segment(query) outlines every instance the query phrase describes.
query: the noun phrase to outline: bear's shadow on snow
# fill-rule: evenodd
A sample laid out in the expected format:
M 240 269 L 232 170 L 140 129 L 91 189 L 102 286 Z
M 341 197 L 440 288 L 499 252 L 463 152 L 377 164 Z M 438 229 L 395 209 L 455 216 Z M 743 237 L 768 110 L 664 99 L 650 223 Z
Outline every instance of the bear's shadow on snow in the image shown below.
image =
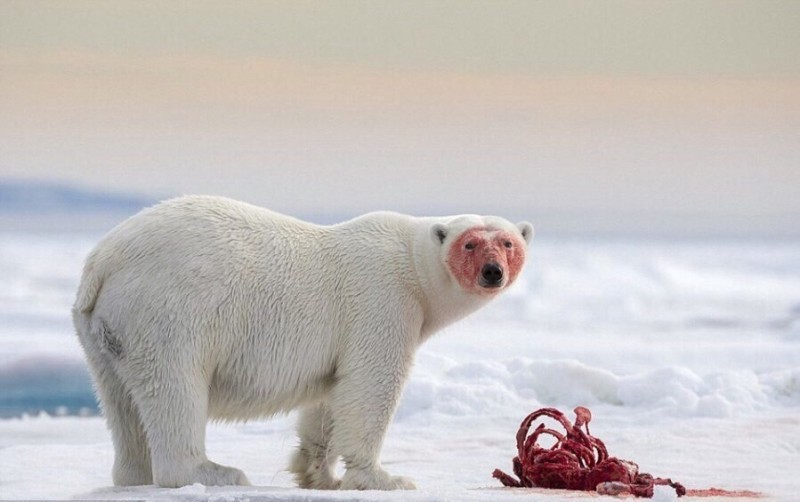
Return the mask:
M 75 496 L 72 500 L 139 500 L 156 501 L 160 500 L 179 501 L 222 501 L 227 502 L 246 501 L 250 502 L 273 501 L 286 501 L 290 502 L 311 501 L 363 502 L 367 500 L 386 500 L 379 496 L 393 492 L 377 492 L 375 497 L 370 497 L 367 492 L 358 492 L 358 497 L 346 491 L 314 490 L 269 486 L 207 486 L 196 484 L 178 488 L 163 488 L 152 485 L 125 487 L 112 487 L 100 488 L 81 495 Z

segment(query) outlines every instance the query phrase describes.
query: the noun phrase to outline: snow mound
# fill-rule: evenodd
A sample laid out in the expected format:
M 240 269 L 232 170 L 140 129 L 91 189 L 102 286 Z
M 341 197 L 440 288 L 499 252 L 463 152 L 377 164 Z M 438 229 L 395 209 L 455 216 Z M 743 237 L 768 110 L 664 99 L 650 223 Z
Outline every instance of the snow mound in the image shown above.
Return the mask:
M 779 402 L 791 406 L 800 405 L 800 370 L 782 371 L 758 374 L 751 370 L 714 372 L 702 375 L 686 367 L 665 367 L 627 375 L 617 375 L 603 368 L 590 366 L 575 360 L 530 360 L 518 358 L 505 362 L 472 362 L 457 364 L 439 372 L 422 371 L 408 383 L 395 420 L 402 421 L 416 415 L 442 415 L 457 416 L 494 414 L 550 406 L 568 409 L 577 406 L 608 405 L 642 409 L 645 413 L 666 416 L 729 418 L 735 415 L 755 413 Z

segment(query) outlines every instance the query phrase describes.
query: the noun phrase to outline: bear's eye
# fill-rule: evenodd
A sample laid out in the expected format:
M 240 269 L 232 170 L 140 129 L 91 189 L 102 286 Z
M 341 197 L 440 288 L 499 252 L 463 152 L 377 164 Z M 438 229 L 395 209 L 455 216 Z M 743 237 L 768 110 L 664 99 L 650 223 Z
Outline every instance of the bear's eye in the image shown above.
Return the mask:
M 512 242 L 507 240 L 508 241 L 504 241 L 504 246 L 507 248 L 512 248 L 513 246 Z
M 471 250 L 475 249 L 476 245 L 474 243 L 470 242 L 470 243 L 465 244 L 465 246 L 464 246 L 466 250 Z

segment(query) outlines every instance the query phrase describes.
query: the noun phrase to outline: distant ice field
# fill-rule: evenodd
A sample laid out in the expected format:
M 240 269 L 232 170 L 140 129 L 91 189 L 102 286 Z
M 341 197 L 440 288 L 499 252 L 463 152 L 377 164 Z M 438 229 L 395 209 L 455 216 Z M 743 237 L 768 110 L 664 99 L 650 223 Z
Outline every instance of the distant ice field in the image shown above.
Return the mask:
M 479 313 L 447 329 L 422 347 L 396 419 L 403 420 L 425 412 L 475 413 L 501 404 L 537 402 L 550 405 L 606 403 L 623 406 L 663 407 L 666 411 L 715 417 L 772 406 L 800 406 L 800 242 L 663 242 L 535 239 L 526 271 L 512 290 Z M 5 280 L 0 292 L 0 416 L 18 416 L 23 413 L 88 414 L 97 412 L 79 345 L 71 327 L 70 310 L 84 259 L 100 236 L 93 234 L 40 234 L 0 233 L 0 274 Z

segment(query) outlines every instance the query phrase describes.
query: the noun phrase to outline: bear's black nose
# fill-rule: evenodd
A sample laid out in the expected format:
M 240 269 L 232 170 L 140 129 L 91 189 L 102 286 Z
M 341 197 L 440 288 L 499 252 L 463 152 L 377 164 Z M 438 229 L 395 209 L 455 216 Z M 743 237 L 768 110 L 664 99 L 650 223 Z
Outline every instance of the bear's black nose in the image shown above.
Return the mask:
M 501 285 L 503 278 L 503 270 L 497 263 L 486 263 L 481 270 L 482 285 L 486 287 L 497 287 Z

